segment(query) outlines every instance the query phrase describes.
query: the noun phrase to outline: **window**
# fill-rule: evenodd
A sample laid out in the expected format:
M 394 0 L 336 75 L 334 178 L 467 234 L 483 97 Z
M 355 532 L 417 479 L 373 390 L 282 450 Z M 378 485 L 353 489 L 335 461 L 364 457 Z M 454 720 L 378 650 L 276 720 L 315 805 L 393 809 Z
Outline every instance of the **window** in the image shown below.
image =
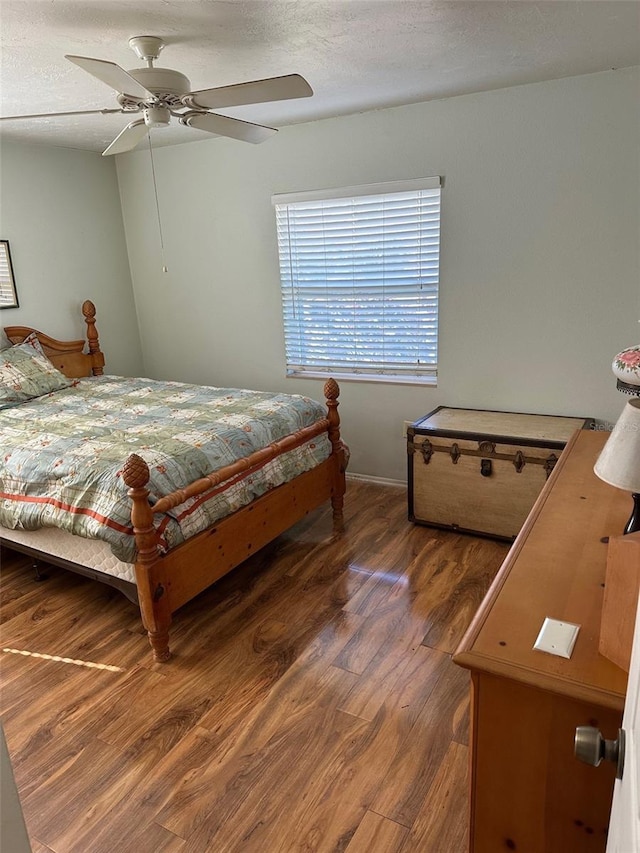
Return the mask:
M 8 240 L 0 240 L 0 308 L 6 308 L 19 307 L 12 267 Z
M 274 196 L 279 248 L 287 370 L 289 376 L 327 376 L 384 381 L 436 383 L 437 361 L 440 211 L 440 177 L 313 192 Z

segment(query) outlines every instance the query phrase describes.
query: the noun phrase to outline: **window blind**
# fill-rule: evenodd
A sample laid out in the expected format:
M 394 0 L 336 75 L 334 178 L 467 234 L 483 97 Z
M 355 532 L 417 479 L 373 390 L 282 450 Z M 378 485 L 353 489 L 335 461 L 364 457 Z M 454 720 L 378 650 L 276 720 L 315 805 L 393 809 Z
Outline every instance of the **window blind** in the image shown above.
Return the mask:
M 430 178 L 419 181 L 346 188 L 339 190 L 274 196 L 279 250 L 287 372 L 291 375 L 337 375 L 413 381 L 432 381 L 437 374 L 438 300 L 440 225 L 440 179 Z

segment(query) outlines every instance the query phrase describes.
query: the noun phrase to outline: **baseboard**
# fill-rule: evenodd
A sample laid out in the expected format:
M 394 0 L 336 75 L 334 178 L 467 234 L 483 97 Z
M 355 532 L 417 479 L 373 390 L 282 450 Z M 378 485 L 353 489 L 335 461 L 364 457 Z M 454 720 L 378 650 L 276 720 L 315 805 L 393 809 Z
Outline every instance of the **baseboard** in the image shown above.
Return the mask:
M 347 480 L 353 480 L 372 483 L 378 485 L 385 485 L 395 487 L 407 488 L 407 483 L 406 481 L 380 477 L 370 475 L 366 475 L 347 472 L 346 476 Z

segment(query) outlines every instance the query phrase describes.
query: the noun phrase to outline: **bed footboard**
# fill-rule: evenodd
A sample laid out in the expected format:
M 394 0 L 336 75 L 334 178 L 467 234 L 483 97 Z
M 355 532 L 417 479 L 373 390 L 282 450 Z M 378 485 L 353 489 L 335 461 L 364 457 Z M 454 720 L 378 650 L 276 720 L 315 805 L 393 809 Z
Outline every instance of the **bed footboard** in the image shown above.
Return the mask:
M 163 662 L 170 658 L 169 633 L 173 612 L 328 499 L 332 504 L 334 530 L 339 533 L 343 528 L 343 508 L 348 450 L 340 438 L 340 419 L 337 411 L 339 391 L 337 383 L 332 379 L 327 381 L 324 390 L 328 411 L 326 419 L 299 431 L 220 470 L 160 499 L 152 506 L 149 502 L 149 468 L 142 458 L 133 453 L 127 460 L 123 469 L 123 478 L 132 500 L 132 521 L 138 553 L 135 569 L 142 618 L 156 661 Z M 326 431 L 332 448 L 330 457 L 318 466 L 269 492 L 166 554 L 162 554 L 153 522 L 154 513 L 163 513 L 227 480 L 301 444 Z

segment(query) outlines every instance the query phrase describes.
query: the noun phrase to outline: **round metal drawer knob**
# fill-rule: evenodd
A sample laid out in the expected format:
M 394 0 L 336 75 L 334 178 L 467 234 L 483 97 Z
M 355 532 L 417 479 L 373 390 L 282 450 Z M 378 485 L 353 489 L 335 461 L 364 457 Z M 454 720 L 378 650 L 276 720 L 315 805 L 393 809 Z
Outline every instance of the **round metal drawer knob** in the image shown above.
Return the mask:
M 589 726 L 580 726 L 576 728 L 574 747 L 574 753 L 576 758 L 590 765 L 597 767 L 603 759 L 611 761 L 616 764 L 616 777 L 621 780 L 624 767 L 625 739 L 625 733 L 623 729 L 618 729 L 618 738 L 614 740 L 607 740 L 602 737 L 601 733 L 597 728 Z

